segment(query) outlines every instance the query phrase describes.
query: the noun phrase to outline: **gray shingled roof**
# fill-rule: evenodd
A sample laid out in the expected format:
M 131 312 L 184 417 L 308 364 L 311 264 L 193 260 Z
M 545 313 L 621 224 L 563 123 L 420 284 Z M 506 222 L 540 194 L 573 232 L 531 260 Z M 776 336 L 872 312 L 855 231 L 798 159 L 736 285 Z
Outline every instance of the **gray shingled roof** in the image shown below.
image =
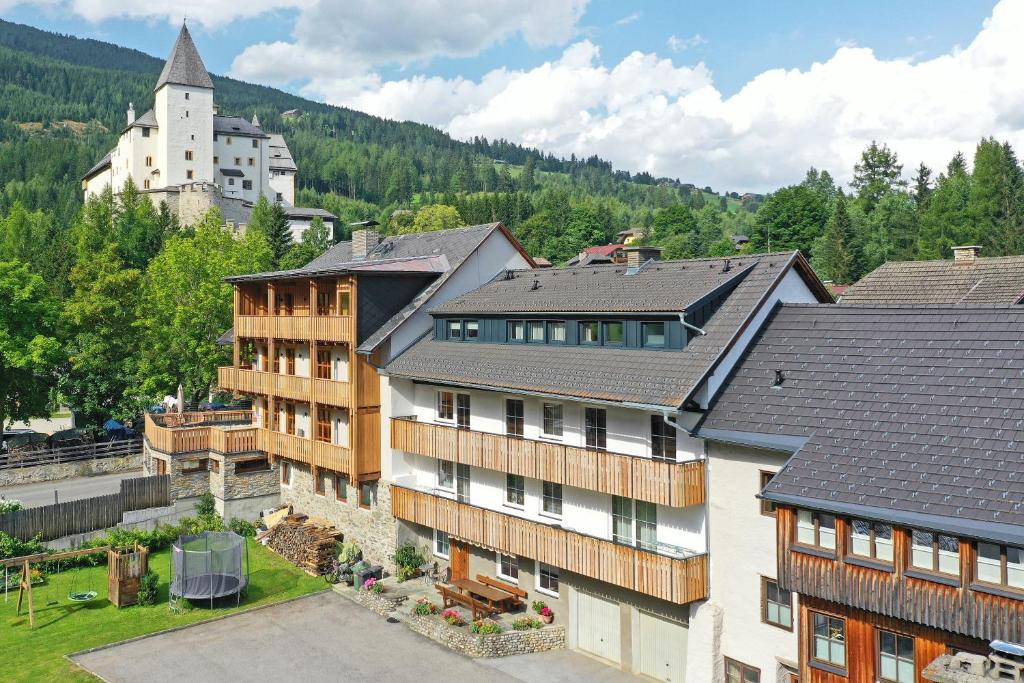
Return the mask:
M 225 116 L 215 115 L 213 118 L 213 130 L 215 134 L 234 135 L 251 137 L 270 138 L 263 130 L 244 118 L 233 116 Z
M 749 270 L 704 327 L 706 335 L 696 337 L 681 351 L 661 351 L 599 347 L 540 345 L 509 346 L 502 344 L 445 342 L 426 336 L 385 367 L 388 374 L 417 380 L 543 393 L 571 397 L 678 408 L 697 390 L 735 340 L 770 291 L 795 264 L 823 300 L 829 297 L 802 258 L 794 252 L 744 259 Z M 694 296 L 691 274 L 713 264 L 721 271 L 725 259 L 663 263 L 664 269 L 648 279 L 637 280 L 637 275 L 626 275 L 623 267 L 610 268 L 606 274 L 592 276 L 584 272 L 574 277 L 591 278 L 613 292 L 620 288 L 609 280 L 631 283 L 639 289 L 630 296 L 640 305 L 648 298 L 659 298 L 663 289 L 672 289 L 672 278 L 689 292 L 675 301 L 675 311 L 683 311 L 686 302 Z M 495 297 L 500 290 L 506 311 L 520 311 L 524 293 L 517 288 L 496 290 L 493 283 L 480 288 L 488 293 L 485 298 L 471 293 L 469 301 L 489 301 L 490 310 L 502 309 Z M 604 310 L 606 295 L 596 286 L 588 291 L 600 305 L 592 308 L 581 299 L 588 290 L 574 290 L 570 300 L 584 310 Z M 450 313 L 459 310 L 445 304 L 436 310 Z M 522 274 L 528 286 L 532 281 L 533 272 Z M 710 291 L 719 280 L 712 277 L 707 283 Z M 664 311 L 667 300 L 656 304 Z M 692 268 L 676 267 L 689 263 Z
M 270 164 L 270 169 L 296 171 L 297 167 L 285 140 L 281 134 L 271 133 L 269 142 Z
M 111 159 L 112 151 L 109 152 L 84 174 L 83 179 L 89 179 L 101 170 L 111 165 Z
M 289 218 L 311 218 L 317 216 L 325 219 L 336 220 L 336 216 L 325 209 L 306 207 L 284 207 L 284 211 Z
M 841 303 L 863 305 L 896 304 L 945 304 L 949 305 L 1008 304 L 1020 303 L 1024 293 L 1024 256 L 985 257 L 962 261 L 944 260 L 887 263 L 874 270 L 844 292 Z
M 776 440 L 779 450 L 796 450 L 788 463 L 763 491 L 768 499 L 971 535 L 1024 534 L 1024 433 L 1024 309 L 1015 307 L 886 307 L 783 305 L 777 310 L 718 395 L 698 431 L 707 438 L 771 447 L 766 440 Z M 776 371 L 784 373 L 781 385 L 775 387 Z
M 187 27 L 183 25 L 170 55 L 160 75 L 154 90 L 158 89 L 165 84 L 174 84 L 213 89 L 214 85 L 195 46 Z

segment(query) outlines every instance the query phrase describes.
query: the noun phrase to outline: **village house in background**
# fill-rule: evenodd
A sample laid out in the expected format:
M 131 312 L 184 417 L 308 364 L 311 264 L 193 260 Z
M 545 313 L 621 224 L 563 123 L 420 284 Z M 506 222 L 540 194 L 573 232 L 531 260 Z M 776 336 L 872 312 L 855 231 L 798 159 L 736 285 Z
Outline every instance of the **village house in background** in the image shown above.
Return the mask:
M 164 202 L 183 224 L 195 224 L 211 207 L 218 206 L 227 224 L 236 228 L 247 224 L 253 204 L 262 196 L 285 207 L 295 240 L 299 239 L 314 215 L 322 217 L 331 230 L 337 218 L 322 209 L 294 208 L 296 165 L 282 135 L 265 133 L 255 115 L 250 121 L 240 117 L 219 115 L 214 99 L 214 85 L 185 25 L 180 34 L 155 86 L 155 107 L 138 116 L 129 102 L 126 124 L 115 148 L 89 170 L 81 181 L 86 200 L 109 187 L 118 193 L 129 179 L 157 205 Z

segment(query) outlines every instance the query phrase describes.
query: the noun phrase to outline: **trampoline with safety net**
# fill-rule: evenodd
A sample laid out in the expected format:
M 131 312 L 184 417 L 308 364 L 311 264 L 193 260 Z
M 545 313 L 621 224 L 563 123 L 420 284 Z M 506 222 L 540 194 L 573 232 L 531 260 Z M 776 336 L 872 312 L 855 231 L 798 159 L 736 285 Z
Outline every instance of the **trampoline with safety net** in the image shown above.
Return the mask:
M 176 606 L 176 600 L 183 598 L 193 602 L 209 600 L 211 608 L 215 599 L 236 596 L 236 604 L 240 603 L 241 596 L 248 584 L 249 574 L 248 546 L 244 537 L 229 531 L 225 532 L 207 531 L 197 535 L 181 536 L 172 547 L 170 593 L 172 608 Z

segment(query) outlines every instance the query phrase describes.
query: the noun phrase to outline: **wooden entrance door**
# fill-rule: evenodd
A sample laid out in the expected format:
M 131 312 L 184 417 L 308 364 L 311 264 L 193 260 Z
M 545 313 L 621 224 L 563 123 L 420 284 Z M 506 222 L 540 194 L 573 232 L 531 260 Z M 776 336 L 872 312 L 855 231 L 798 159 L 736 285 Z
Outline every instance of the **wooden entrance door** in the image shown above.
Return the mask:
M 468 543 L 451 539 L 450 544 L 450 560 L 452 576 L 452 580 L 466 579 L 469 578 L 469 558 Z

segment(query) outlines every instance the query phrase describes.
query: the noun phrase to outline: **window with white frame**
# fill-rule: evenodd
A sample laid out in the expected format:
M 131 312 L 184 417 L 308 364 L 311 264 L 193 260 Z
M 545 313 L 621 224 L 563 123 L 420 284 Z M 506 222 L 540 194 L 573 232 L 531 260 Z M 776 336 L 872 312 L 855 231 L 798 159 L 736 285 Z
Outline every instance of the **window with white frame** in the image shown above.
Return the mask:
M 1024 548 L 981 542 L 977 542 L 977 556 L 976 577 L 978 581 L 999 586 L 1016 589 L 1024 589 Z
M 470 490 L 471 472 L 469 464 L 456 464 L 456 498 L 458 502 L 466 503 L 470 503 Z
M 911 550 L 911 568 L 957 576 L 960 572 L 960 553 L 959 540 L 955 537 L 916 529 L 912 531 Z
M 676 430 L 674 426 L 670 425 L 662 415 L 652 415 L 650 419 L 651 429 L 651 452 L 654 459 L 673 462 L 676 460 Z
M 554 596 L 558 596 L 559 592 L 559 569 L 550 565 L 538 562 L 537 590 L 541 592 Z
M 893 561 L 893 529 L 891 525 L 859 519 L 852 519 L 850 529 L 850 552 L 854 555 L 889 562 Z
M 523 475 L 510 474 L 506 474 L 506 488 L 505 501 L 507 505 L 518 507 L 522 507 L 525 503 L 525 479 Z
M 543 481 L 542 494 L 542 510 L 544 514 L 561 517 L 562 513 L 562 509 L 563 497 L 562 484 L 548 481 Z
M 879 658 L 878 667 L 880 680 L 886 683 L 914 683 L 917 679 L 915 660 L 914 638 L 884 630 L 878 629 L 878 648 Z
M 443 559 L 449 559 L 450 553 L 450 543 L 448 533 L 438 530 L 434 530 L 434 538 L 433 551 L 435 555 Z
M 457 426 L 461 429 L 470 429 L 471 405 L 470 395 L 459 393 L 456 398 L 456 408 Z
M 542 435 L 546 437 L 559 438 L 563 437 L 563 406 L 559 403 L 544 402 L 542 414 Z
M 450 391 L 437 391 L 437 419 L 443 421 L 450 421 L 454 420 L 454 393 Z
M 792 596 L 791 592 L 780 587 L 776 581 L 762 576 L 762 621 L 790 631 L 793 627 L 792 618 Z
M 633 545 L 633 502 L 631 499 L 618 496 L 613 496 L 613 539 L 615 542 Z
M 506 399 L 505 404 L 506 409 L 505 413 L 506 429 L 506 434 L 510 436 L 522 437 L 524 434 L 525 423 L 524 414 L 524 401 L 520 399 Z
M 438 487 L 443 489 L 454 490 L 454 462 L 447 460 L 437 460 L 437 469 Z
M 527 328 L 528 341 L 534 343 L 545 343 L 545 323 L 542 321 L 530 321 Z
M 518 583 L 519 574 L 518 557 L 514 555 L 507 555 L 499 553 L 496 568 L 498 577 L 513 582 Z
M 803 545 L 814 546 L 834 551 L 836 547 L 835 517 L 831 514 L 815 512 L 808 510 L 798 510 L 797 514 L 796 535 L 796 542 Z

